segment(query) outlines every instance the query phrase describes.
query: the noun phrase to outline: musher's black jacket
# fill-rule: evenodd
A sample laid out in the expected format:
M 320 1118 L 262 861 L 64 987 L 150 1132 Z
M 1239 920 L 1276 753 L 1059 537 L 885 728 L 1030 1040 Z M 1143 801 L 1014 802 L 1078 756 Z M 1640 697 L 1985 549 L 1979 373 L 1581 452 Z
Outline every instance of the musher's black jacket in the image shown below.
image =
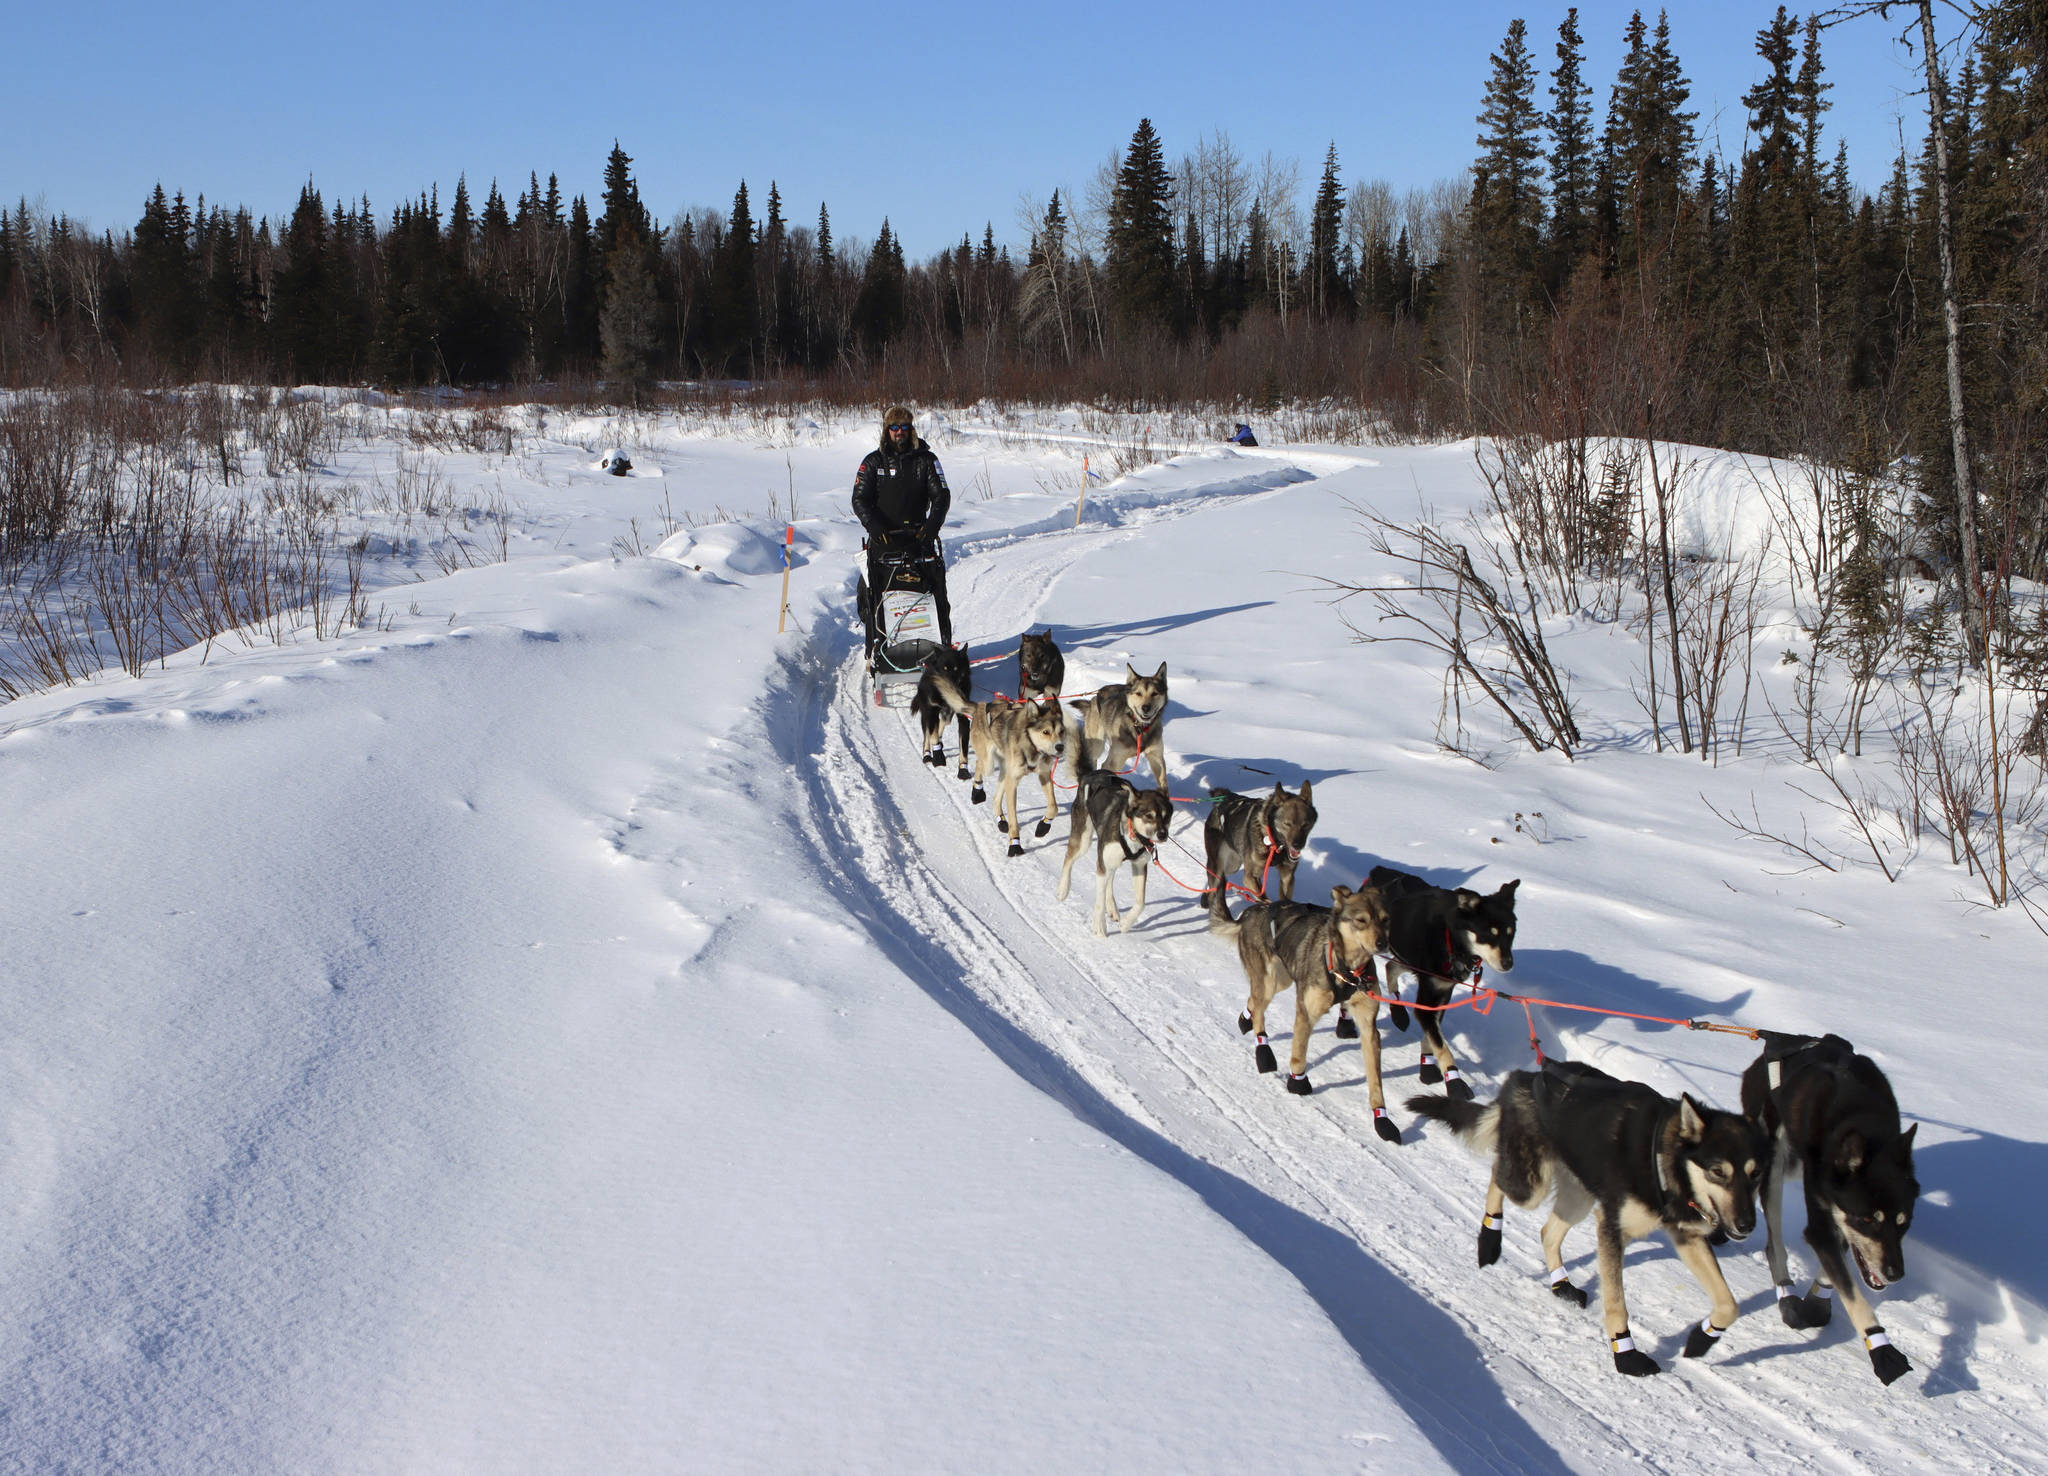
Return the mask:
M 850 505 L 875 546 L 893 541 L 928 544 L 936 539 L 950 508 L 950 491 L 937 458 L 921 437 L 911 449 L 898 454 L 888 445 L 884 431 L 884 444 L 863 459 L 856 478 Z

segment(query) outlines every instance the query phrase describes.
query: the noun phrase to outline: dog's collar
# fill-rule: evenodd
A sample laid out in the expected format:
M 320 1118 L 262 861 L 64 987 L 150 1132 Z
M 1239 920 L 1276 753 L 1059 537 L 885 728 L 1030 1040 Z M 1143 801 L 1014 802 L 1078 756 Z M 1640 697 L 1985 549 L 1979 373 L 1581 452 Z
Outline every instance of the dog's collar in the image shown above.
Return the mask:
M 1133 819 L 1126 813 L 1124 828 L 1125 833 L 1118 836 L 1119 844 L 1123 848 L 1126 861 L 1135 859 L 1140 855 L 1148 855 L 1156 852 L 1156 841 L 1143 839 L 1138 836 Z M 1133 840 L 1137 842 L 1139 849 L 1135 852 L 1131 848 Z
M 1326 942 L 1326 969 L 1338 1002 L 1343 1004 L 1356 992 L 1377 982 L 1376 958 L 1370 957 L 1357 969 L 1347 974 L 1339 968 L 1336 955 L 1334 925 L 1331 935 Z

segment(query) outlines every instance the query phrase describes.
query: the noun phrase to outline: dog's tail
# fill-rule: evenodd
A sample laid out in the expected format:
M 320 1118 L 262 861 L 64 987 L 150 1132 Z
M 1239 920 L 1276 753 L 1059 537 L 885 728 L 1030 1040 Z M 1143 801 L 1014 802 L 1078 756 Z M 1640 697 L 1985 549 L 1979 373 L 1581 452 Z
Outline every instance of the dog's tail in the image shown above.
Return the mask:
M 1219 895 L 1215 899 L 1209 917 L 1208 932 L 1219 937 L 1233 939 L 1239 934 L 1241 925 L 1240 920 L 1231 916 L 1227 901 Z M 1222 885 L 1219 879 L 1218 888 Z
M 1483 1104 L 1438 1094 L 1418 1094 L 1407 1099 L 1407 1108 L 1412 1113 L 1444 1123 L 1454 1131 L 1464 1145 L 1476 1155 L 1485 1156 L 1494 1152 L 1498 1135 L 1499 1103 Z
M 949 675 L 933 670 L 932 677 L 934 686 L 949 708 L 957 714 L 965 716 L 971 713 L 971 704 Z

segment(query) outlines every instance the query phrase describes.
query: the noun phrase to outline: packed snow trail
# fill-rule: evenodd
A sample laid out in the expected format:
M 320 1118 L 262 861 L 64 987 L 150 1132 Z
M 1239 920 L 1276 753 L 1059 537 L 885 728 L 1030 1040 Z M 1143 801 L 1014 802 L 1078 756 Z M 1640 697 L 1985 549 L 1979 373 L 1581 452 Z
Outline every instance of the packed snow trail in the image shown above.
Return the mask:
M 1842 1316 L 1822 1334 L 1794 1334 L 1779 1323 L 1757 1235 L 1719 1255 L 1746 1315 L 1706 1360 L 1677 1356 L 1706 1296 L 1660 1238 L 1631 1248 L 1628 1288 L 1636 1337 L 1666 1368 L 1656 1380 L 1628 1381 L 1612 1371 L 1594 1306 L 1581 1314 L 1560 1305 L 1540 1278 L 1539 1215 L 1512 1212 L 1504 1264 L 1481 1272 L 1471 1250 L 1486 1171 L 1444 1135 L 1427 1136 L 1399 1103 L 1413 1089 L 1417 1031 L 1397 1035 L 1382 1016 L 1389 1091 L 1405 1144 L 1386 1148 L 1373 1136 L 1357 1047 L 1323 1026 L 1309 1059 L 1318 1094 L 1302 1101 L 1255 1073 L 1233 1022 L 1245 991 L 1233 948 L 1209 935 L 1197 902 L 1155 868 L 1147 913 L 1137 933 L 1094 939 L 1082 881 L 1065 906 L 1052 898 L 1068 820 L 1036 840 L 1037 784 L 1023 788 L 1027 855 L 1018 859 L 951 771 L 924 765 L 909 715 L 871 707 L 856 659 L 846 659 L 833 686 L 814 681 L 798 706 L 799 751 L 820 756 L 810 784 L 819 864 L 834 868 L 884 947 L 1027 1077 L 1197 1192 L 1302 1281 L 1373 1371 L 1460 1470 L 1695 1471 L 2035 1470 L 2048 1450 L 2031 1420 L 2041 1372 L 1980 1348 L 1974 1377 L 1936 1399 L 1945 1326 L 1938 1307 L 1895 1291 L 1880 1313 L 1918 1367 L 1911 1383 L 1882 1390 Z M 1130 610 L 1128 622 L 1093 626 L 1047 615 L 1063 578 L 1083 570 L 1113 585 L 1118 561 L 1174 560 L 1173 544 L 1252 541 L 1263 515 L 1240 498 L 1192 496 L 1147 510 L 1118 509 L 1115 525 L 982 538 L 951 574 L 957 628 L 972 633 L 1055 626 L 1065 640 L 1070 691 L 1120 677 L 1123 655 L 1150 671 L 1160 631 L 1245 613 L 1246 601 L 1217 598 L 1214 581 L 1190 590 L 1194 612 Z M 1483 1100 L 1502 1072 L 1529 1062 L 1519 1010 L 1482 1025 L 1453 1016 L 1452 1036 Z M 1175 670 L 1167 750 L 1182 774 L 1177 741 L 1198 742 L 1210 689 Z M 1598 1293 L 1588 1226 L 1566 1241 L 1574 1279 Z M 1201 864 L 1169 845 L 1159 857 L 1186 884 L 1199 885 Z M 1175 837 L 1199 856 L 1200 806 L 1184 807 Z M 1944 1406 L 1986 1380 L 1966 1424 Z M 1331 785 L 1318 784 L 1322 842 L 1331 842 Z M 1323 488 L 1296 486 L 1249 499 L 1330 497 Z M 1014 667 L 984 668 L 983 686 L 1005 689 Z M 1526 943 L 1544 935 L 1541 914 L 1524 920 Z M 1299 897 L 1317 900 L 1305 864 Z M 1291 1029 L 1283 998 L 1275 1035 Z

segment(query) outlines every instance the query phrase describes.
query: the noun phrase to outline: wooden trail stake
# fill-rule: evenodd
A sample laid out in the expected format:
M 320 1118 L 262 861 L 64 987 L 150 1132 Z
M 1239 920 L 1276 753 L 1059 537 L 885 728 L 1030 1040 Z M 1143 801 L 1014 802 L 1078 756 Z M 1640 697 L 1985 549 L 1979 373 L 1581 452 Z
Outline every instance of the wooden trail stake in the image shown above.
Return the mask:
M 1089 472 L 1089 457 L 1084 454 L 1084 472 L 1081 492 L 1077 502 L 1075 518 L 1075 527 L 1081 524 L 1087 489 Z
M 793 559 L 794 526 L 789 524 L 786 528 L 785 542 L 782 553 L 783 571 L 781 598 L 781 609 L 778 624 L 778 634 L 783 633 L 786 627 L 788 604 L 790 571 Z

